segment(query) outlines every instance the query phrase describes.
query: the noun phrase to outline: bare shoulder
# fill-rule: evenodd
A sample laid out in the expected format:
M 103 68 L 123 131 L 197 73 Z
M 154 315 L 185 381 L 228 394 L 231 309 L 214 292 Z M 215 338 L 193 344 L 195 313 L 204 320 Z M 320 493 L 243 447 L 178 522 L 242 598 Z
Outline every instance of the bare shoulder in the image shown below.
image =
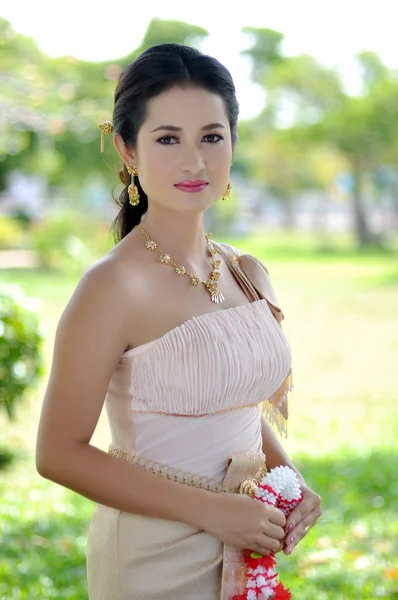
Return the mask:
M 84 343 L 88 344 L 101 340 L 105 342 L 104 336 L 111 330 L 115 330 L 123 321 L 125 298 L 125 289 L 126 285 L 123 275 L 123 265 L 113 257 L 109 256 L 100 260 L 92 266 L 83 274 L 62 315 L 58 327 L 61 331 L 64 326 L 70 327 L 75 322 L 77 329 L 90 335 Z M 96 330 L 87 331 L 94 326 L 98 326 Z M 118 344 L 124 345 L 122 338 Z
M 85 343 L 108 345 L 109 352 L 113 353 L 114 360 L 117 361 L 126 349 L 134 344 L 134 331 L 141 326 L 148 313 L 148 303 L 149 297 L 154 295 L 149 282 L 147 270 L 148 256 L 142 250 L 134 238 L 128 235 L 129 239 L 124 239 L 86 271 L 81 278 L 61 318 L 59 326 L 61 330 L 65 322 L 69 329 L 71 319 L 76 321 L 76 326 L 83 331 L 87 330 L 87 326 L 90 322 L 96 330 L 89 333 L 89 338 Z
M 129 343 L 131 304 L 134 297 L 129 289 L 131 282 L 122 257 L 118 252 L 111 252 L 92 266 L 83 274 L 58 323 L 55 338 L 52 364 L 41 415 L 37 451 L 37 464 L 44 468 L 53 453 L 64 445 L 79 442 L 88 443 L 92 436 L 104 402 L 110 381 L 122 355 Z M 129 274 L 134 273 L 134 269 L 130 269 Z

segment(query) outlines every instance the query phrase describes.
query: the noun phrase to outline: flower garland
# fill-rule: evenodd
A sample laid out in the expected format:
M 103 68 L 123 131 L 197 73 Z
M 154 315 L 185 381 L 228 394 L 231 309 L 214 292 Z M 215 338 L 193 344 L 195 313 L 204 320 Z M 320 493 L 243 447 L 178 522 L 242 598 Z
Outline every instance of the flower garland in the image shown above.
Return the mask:
M 232 596 L 231 600 L 291 600 L 290 592 L 278 579 L 278 574 L 275 569 L 276 561 L 274 552 L 265 556 L 255 552 L 250 552 L 244 557 L 246 582 L 244 593 Z M 296 474 L 292 469 L 286 466 L 280 466 L 270 470 L 259 484 L 254 496 L 256 500 L 272 505 L 281 510 L 287 517 L 303 498 Z

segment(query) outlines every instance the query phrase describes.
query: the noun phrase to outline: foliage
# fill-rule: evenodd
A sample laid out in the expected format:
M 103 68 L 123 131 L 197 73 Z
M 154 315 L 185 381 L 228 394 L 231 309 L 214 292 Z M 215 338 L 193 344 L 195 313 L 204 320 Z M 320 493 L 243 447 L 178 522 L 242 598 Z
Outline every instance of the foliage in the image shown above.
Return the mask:
M 20 223 L 15 219 L 3 216 L 0 215 L 0 250 L 5 250 L 19 247 L 24 238 L 24 230 Z
M 252 64 L 252 80 L 257 83 L 263 84 L 266 77 L 273 67 L 283 61 L 283 54 L 281 46 L 284 38 L 283 34 L 272 29 L 266 28 L 243 27 L 241 31 L 251 39 L 251 45 L 249 49 L 242 51 L 242 55 L 250 57 Z
M 283 575 L 284 583 L 292 590 L 295 600 L 327 600 L 331 598 L 371 600 L 377 598 L 394 599 L 398 591 L 398 553 L 397 492 L 395 480 L 395 458 L 392 452 L 375 451 L 360 455 L 342 452 L 333 459 L 302 455 L 295 460 L 309 483 L 321 495 L 323 503 L 323 515 L 319 523 L 294 550 L 290 557 L 278 554 L 278 569 Z M 76 600 L 87 597 L 85 558 L 88 527 L 94 507 L 94 503 L 49 482 L 39 479 L 32 466 L 21 464 L 13 477 L 5 475 L 0 483 L 0 540 L 0 597 L 32 600 L 36 598 L 61 598 Z M 19 590 L 16 596 L 12 590 Z
M 219 199 L 205 215 L 207 222 L 205 227 L 216 235 L 227 235 L 233 228 L 236 222 L 236 215 L 238 208 L 238 200 L 239 200 L 232 184 L 232 188 L 230 193 L 230 197 L 226 200 Z
M 149 24 L 142 41 L 140 45 L 128 58 L 129 62 L 139 55 L 145 50 L 155 45 L 172 42 L 180 44 L 185 44 L 191 46 L 197 46 L 204 38 L 208 36 L 208 32 L 204 28 L 179 21 L 169 20 L 166 21 L 158 18 L 153 18 Z
M 153 19 L 149 25 L 141 46 L 130 55 L 117 60 L 95 63 L 79 60 L 71 56 L 51 59 L 42 53 L 33 41 L 13 31 L 9 23 L 0 17 L 0 103 L 5 132 L 0 141 L 0 190 L 6 186 L 7 174 L 16 169 L 44 174 L 51 185 L 61 185 L 67 189 L 80 188 L 89 174 L 104 175 L 109 184 L 116 181 L 115 152 L 108 144 L 103 159 L 108 162 L 105 170 L 99 156 L 99 133 L 98 124 L 110 118 L 112 110 L 111 101 L 117 80 L 124 67 L 144 48 L 159 42 L 195 43 L 207 35 L 206 29 L 176 21 Z
M 34 223 L 31 227 L 29 238 L 31 248 L 37 252 L 42 268 L 63 270 L 74 269 L 81 271 L 94 262 L 96 252 L 100 251 L 105 253 L 107 239 L 105 231 L 105 224 L 78 213 L 70 211 L 54 213 Z
M 36 385 L 40 376 L 44 373 L 43 357 L 41 352 L 42 348 L 43 336 L 40 330 L 38 317 L 31 300 L 29 301 L 24 295 L 20 287 L 3 284 L 0 289 L 0 408 L 4 409 L 10 419 L 15 418 L 16 405 L 20 402 L 24 395 Z
M 259 182 L 286 207 L 286 223 L 291 223 L 292 203 L 297 194 L 310 189 L 329 190 L 341 173 L 351 176 L 353 183 L 349 196 L 355 216 L 355 231 L 360 245 L 373 243 L 364 196 L 365 185 L 369 180 L 376 196 L 381 189 L 377 183 L 380 173 L 390 172 L 384 180 L 383 193 L 397 199 L 398 179 L 398 77 L 397 72 L 387 67 L 374 52 L 362 52 L 357 55 L 358 74 L 361 78 L 361 89 L 355 94 L 348 93 L 341 74 L 334 68 L 327 67 L 310 55 L 287 56 L 283 51 L 284 34 L 267 28 L 243 27 L 250 41 L 249 48 L 242 52 L 252 63 L 252 78 L 265 92 L 264 108 L 257 117 L 240 125 L 241 142 L 238 146 L 234 163 L 236 171 Z M 9 23 L 0 18 L 0 102 L 4 134 L 0 140 L 0 190 L 6 188 L 8 175 L 15 170 L 43 175 L 49 186 L 59 187 L 67 198 L 87 199 L 79 196 L 90 177 L 109 189 L 116 183 L 119 159 L 111 143 L 105 145 L 105 153 L 99 157 L 99 123 L 111 118 L 113 92 L 119 76 L 125 66 L 146 48 L 164 41 L 200 45 L 208 33 L 204 28 L 178 21 L 152 19 L 140 44 L 129 55 L 116 60 L 92 63 L 69 56 L 54 59 L 44 55 L 33 41 L 13 31 Z M 398 199 L 391 204 L 398 212 Z
M 263 136 L 253 145 L 244 141 L 246 155 L 250 162 L 252 173 L 257 181 L 262 182 L 266 187 L 276 198 L 286 201 L 297 196 L 301 191 L 313 189 L 326 189 L 330 183 L 346 165 L 343 156 L 325 147 L 319 147 L 311 146 L 307 148 L 306 152 L 302 152 L 299 145 L 290 132 L 283 129 L 271 129 L 267 136 Z
M 296 195 L 301 190 L 317 187 L 316 173 L 308 159 L 308 154 L 322 153 L 351 174 L 353 181 L 351 198 L 358 241 L 361 245 L 371 244 L 378 240 L 371 232 L 367 219 L 363 196 L 365 178 L 387 165 L 396 169 L 398 152 L 397 140 L 398 106 L 398 72 L 388 69 L 374 52 L 363 52 L 356 55 L 359 73 L 362 77 L 362 89 L 355 96 L 346 91 L 340 74 L 334 69 L 324 66 L 309 55 L 289 56 L 283 55 L 275 32 L 252 28 L 253 44 L 244 54 L 251 56 L 253 77 L 266 91 L 266 104 L 261 114 L 251 122 L 251 128 L 244 133 L 250 134 L 250 149 L 246 144 L 243 150 L 249 169 L 249 173 L 255 177 L 259 176 L 258 161 L 263 160 L 262 179 L 269 181 L 274 193 L 284 202 L 288 211 L 292 195 Z M 330 178 L 325 187 L 331 186 L 337 175 L 330 169 Z M 274 49 L 269 58 L 266 50 L 271 45 Z M 281 167 L 274 170 L 274 164 L 279 162 Z M 396 193 L 396 185 L 394 180 L 392 192 Z M 257 155 L 258 159 L 252 163 L 252 157 Z

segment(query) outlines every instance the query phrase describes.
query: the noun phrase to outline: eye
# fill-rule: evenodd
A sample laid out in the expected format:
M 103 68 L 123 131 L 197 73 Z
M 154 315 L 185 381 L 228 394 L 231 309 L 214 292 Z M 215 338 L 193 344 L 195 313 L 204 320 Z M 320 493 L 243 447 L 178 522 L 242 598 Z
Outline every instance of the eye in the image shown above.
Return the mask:
M 204 137 L 204 138 L 207 142 L 212 143 L 216 143 L 224 139 L 223 138 L 223 137 L 217 134 L 209 134 L 205 136 Z M 218 139 L 215 139 L 216 138 Z
M 157 142 L 163 145 L 173 145 L 174 143 L 178 143 L 178 139 L 174 136 L 163 136 L 157 140 Z

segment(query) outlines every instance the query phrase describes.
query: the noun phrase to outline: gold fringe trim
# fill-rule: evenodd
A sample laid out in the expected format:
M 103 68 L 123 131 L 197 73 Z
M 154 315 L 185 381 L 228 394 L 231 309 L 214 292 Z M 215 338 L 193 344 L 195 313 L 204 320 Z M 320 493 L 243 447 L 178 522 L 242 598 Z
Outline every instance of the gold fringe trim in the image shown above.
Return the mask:
M 288 420 L 288 402 L 289 394 L 292 390 L 294 386 L 293 383 L 293 374 L 291 368 L 288 376 L 278 390 L 269 398 L 264 401 L 261 406 L 261 410 L 267 420 L 271 425 L 275 425 L 280 435 L 287 438 L 288 434 L 287 428 Z
M 283 435 L 286 439 L 288 435 L 287 428 L 287 419 L 280 413 L 279 409 L 272 404 L 268 399 L 262 403 L 261 408 L 262 412 L 266 418 L 268 422 L 272 425 L 276 425 L 278 431 L 281 436 Z

